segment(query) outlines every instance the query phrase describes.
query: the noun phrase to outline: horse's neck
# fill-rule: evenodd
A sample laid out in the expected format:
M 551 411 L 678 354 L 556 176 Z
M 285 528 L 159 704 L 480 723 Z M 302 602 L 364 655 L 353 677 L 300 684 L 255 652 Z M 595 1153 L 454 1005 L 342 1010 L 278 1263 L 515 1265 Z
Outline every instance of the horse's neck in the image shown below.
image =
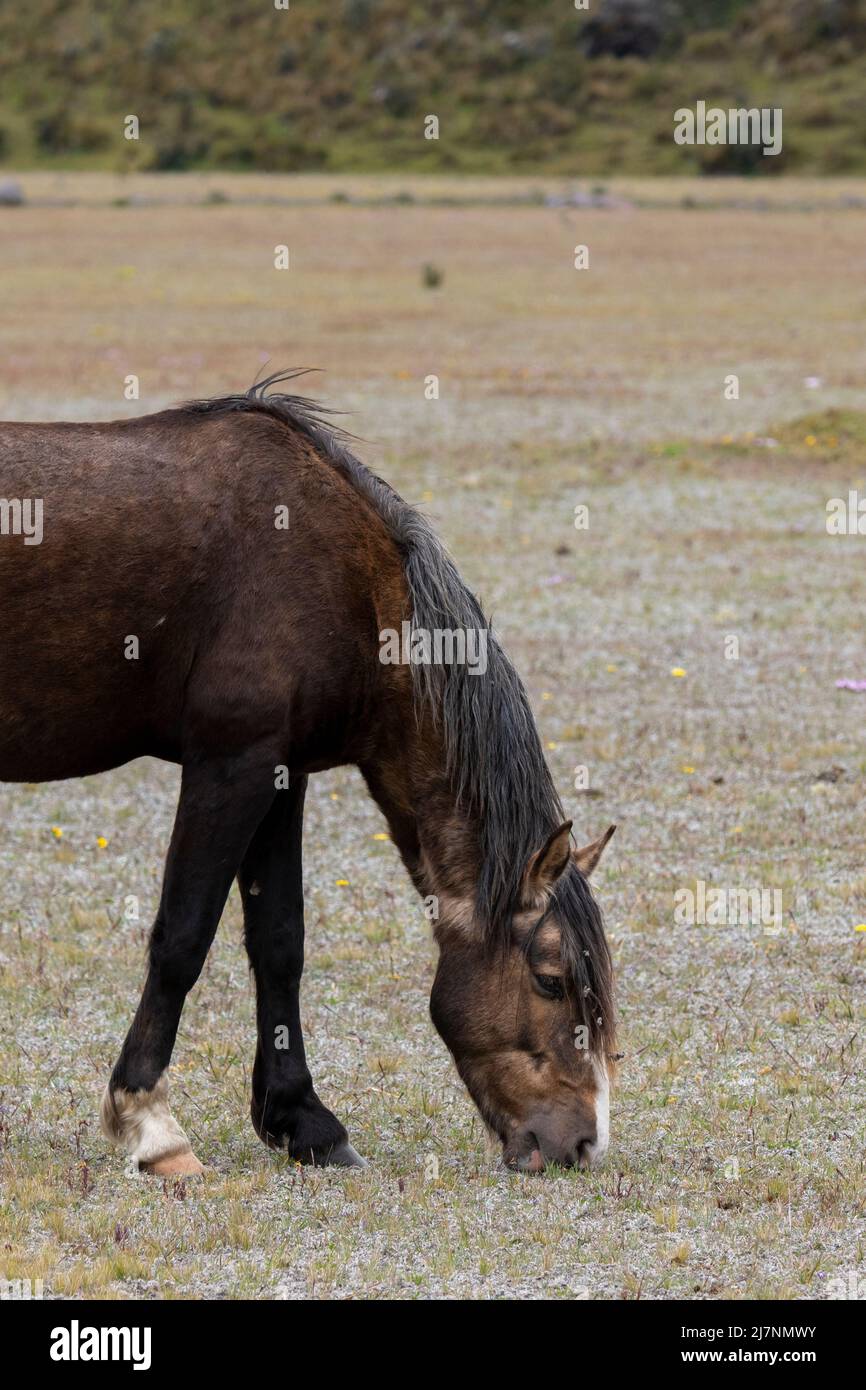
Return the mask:
M 421 896 L 436 897 L 453 918 L 455 912 L 472 913 L 480 864 L 480 828 L 475 817 L 457 804 L 456 795 L 444 765 L 444 757 L 438 740 L 428 731 L 420 730 L 413 719 L 406 727 L 401 745 L 362 769 L 371 792 L 386 817 L 394 841 Z

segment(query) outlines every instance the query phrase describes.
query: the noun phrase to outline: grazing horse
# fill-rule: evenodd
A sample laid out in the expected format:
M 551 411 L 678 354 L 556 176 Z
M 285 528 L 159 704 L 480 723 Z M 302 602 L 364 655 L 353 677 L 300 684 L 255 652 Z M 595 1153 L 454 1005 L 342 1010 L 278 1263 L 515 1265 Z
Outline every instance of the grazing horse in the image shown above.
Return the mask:
M 149 754 L 181 765 L 181 788 L 141 999 L 102 1100 L 102 1127 L 142 1170 L 163 1174 L 200 1172 L 186 1135 L 169 1109 L 167 1073 L 185 998 L 200 974 L 234 877 L 238 879 L 257 1001 L 258 1040 L 252 1082 L 252 1120 L 261 1140 L 303 1162 L 362 1165 L 342 1125 L 317 1096 L 307 1065 L 298 1011 L 304 939 L 301 844 L 304 797 L 309 775 L 341 764 L 357 764 L 430 915 L 440 954 L 430 1001 L 432 1019 L 509 1167 L 536 1172 L 551 1163 L 586 1166 L 606 1150 L 609 1089 L 615 1043 L 611 967 L 600 912 L 586 881 L 612 832 L 575 850 L 521 682 L 427 521 L 349 452 L 347 434 L 324 423 L 314 402 L 267 389 L 290 378 L 277 374 L 245 394 L 201 401 L 125 422 L 0 424 L 0 605 L 0 780 L 35 781 L 86 776 Z

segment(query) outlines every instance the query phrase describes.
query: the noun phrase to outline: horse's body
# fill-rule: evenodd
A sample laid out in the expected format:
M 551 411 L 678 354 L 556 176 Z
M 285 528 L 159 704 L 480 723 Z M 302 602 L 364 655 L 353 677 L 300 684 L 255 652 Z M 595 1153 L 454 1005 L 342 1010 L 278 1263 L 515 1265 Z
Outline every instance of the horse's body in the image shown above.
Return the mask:
M 0 425 L 3 496 L 43 499 L 44 537 L 38 546 L 7 535 L 0 545 L 0 591 L 3 607 L 3 659 L 0 671 L 0 779 L 31 781 L 96 773 L 147 753 L 179 763 L 211 754 L 221 756 L 256 739 L 273 738 L 298 774 L 365 756 L 375 727 L 370 657 L 385 616 L 399 621 L 407 591 L 399 560 L 380 520 L 335 468 L 324 468 L 308 441 L 265 413 L 205 416 L 175 411 L 112 425 Z M 411 700 L 411 682 L 404 668 L 380 668 L 385 675 Z M 138 638 L 139 659 L 126 659 L 126 637 Z M 288 507 L 289 529 L 277 530 L 278 506 Z
M 168 1112 L 166 1073 L 184 999 L 200 972 L 234 876 L 240 879 L 248 952 L 256 976 L 259 1034 L 251 1108 L 263 1139 L 311 1161 L 355 1162 L 344 1128 L 316 1097 L 305 1062 L 297 1004 L 304 952 L 300 833 L 307 775 L 345 762 L 359 765 L 418 889 L 439 899 L 440 966 L 433 1015 L 484 1115 L 518 1166 L 588 1159 L 604 1145 L 602 1101 L 613 1031 L 606 946 L 583 875 L 601 851 L 596 845 L 575 862 L 519 682 L 496 645 L 485 673 L 382 663 L 380 634 L 411 619 L 416 627 L 465 627 L 484 620 L 426 523 L 358 462 L 298 398 L 251 393 L 109 425 L 0 425 L 0 606 L 0 780 L 36 781 L 92 774 L 147 754 L 182 764 L 181 792 L 144 993 L 103 1102 L 104 1127 L 144 1167 L 163 1172 L 196 1170 L 186 1137 Z M 41 543 L 14 533 L 14 499 L 42 502 Z M 563 1008 L 572 1023 L 588 1026 L 586 1062 L 564 1053 Z M 540 1028 L 553 1061 L 543 1081 L 514 1056 L 532 1053 Z M 536 920 L 551 903 L 581 921 L 560 922 Z M 556 976 L 564 982 L 559 1003 L 539 984 Z M 557 1116 L 546 1140 L 534 1113 Z

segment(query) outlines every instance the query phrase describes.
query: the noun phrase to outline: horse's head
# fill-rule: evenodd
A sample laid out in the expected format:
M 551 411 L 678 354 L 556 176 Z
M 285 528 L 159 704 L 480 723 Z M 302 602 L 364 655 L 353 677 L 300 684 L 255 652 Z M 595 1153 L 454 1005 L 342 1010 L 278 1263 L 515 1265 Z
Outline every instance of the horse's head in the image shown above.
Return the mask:
M 444 912 L 437 931 L 440 957 L 430 1001 L 431 1016 L 488 1128 L 500 1138 L 508 1166 L 535 1172 L 550 1164 L 587 1166 L 604 1155 L 608 1141 L 608 1100 L 614 1041 L 611 966 L 600 913 L 586 881 L 616 827 L 612 827 L 597 841 L 577 851 L 570 847 L 571 821 L 558 828 L 528 862 L 507 939 L 489 943 L 470 927 L 465 914 Z

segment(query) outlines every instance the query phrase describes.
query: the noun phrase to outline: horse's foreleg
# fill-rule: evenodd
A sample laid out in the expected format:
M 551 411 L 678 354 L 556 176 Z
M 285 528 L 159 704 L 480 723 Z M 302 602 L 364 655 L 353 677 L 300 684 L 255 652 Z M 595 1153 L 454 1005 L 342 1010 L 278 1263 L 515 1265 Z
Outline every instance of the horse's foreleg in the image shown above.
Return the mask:
M 139 1168 L 160 1174 L 201 1172 L 184 1131 L 169 1112 L 167 1072 L 185 999 L 201 972 L 232 882 L 252 836 L 274 797 L 274 763 L 257 753 L 236 758 L 207 761 L 183 768 L 180 799 L 167 861 L 159 910 L 150 939 L 148 974 L 140 1003 L 103 1099 L 101 1117 L 105 1134 L 121 1145 Z
M 362 1161 L 349 1144 L 344 1127 L 317 1097 L 307 1065 L 300 1020 L 299 991 L 304 955 L 304 927 L 301 847 L 305 778 L 300 778 L 278 795 L 249 845 L 239 875 L 244 911 L 246 944 L 256 982 L 258 1038 L 253 1075 L 252 1118 L 257 1134 L 271 1147 L 283 1149 L 299 1161 L 317 1164 L 361 1165 Z

